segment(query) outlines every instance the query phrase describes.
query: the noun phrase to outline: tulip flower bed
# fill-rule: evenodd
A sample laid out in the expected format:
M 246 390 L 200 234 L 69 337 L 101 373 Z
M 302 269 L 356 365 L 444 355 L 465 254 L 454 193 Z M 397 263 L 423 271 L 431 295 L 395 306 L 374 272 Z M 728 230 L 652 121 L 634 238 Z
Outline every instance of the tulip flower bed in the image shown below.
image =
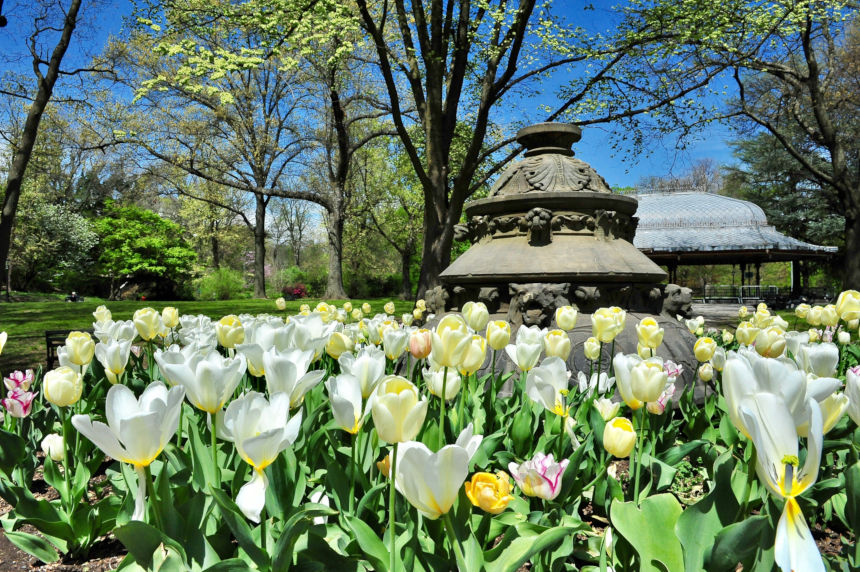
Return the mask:
M 286 317 L 282 303 L 268 315 L 228 315 L 217 321 L 168 309 L 140 308 L 131 321 L 114 321 L 108 308 L 95 309 L 94 337 L 73 332 L 58 353 L 61 366 L 39 378 L 30 372 L 6 372 L 3 428 L 0 432 L 0 496 L 14 508 L 0 519 L 8 541 L 44 562 L 84 557 L 101 538 L 112 536 L 128 549 L 121 570 L 519 570 L 691 570 L 852 570 L 860 568 L 860 551 L 854 531 L 860 529 L 860 346 L 857 342 L 860 293 L 847 290 L 833 307 L 799 308 L 794 328 L 762 306 L 747 314 L 734 332 L 707 332 L 700 320 L 686 323 L 699 337 L 693 350 L 701 364 L 696 374 L 714 390 L 701 404 L 674 386 L 680 368 L 659 357 L 663 331 L 653 318 L 638 323 L 639 352 L 598 359 L 628 319 L 620 308 L 601 309 L 592 316 L 594 337 L 585 342 L 589 371 L 570 372 L 570 331 L 579 317 L 572 307 L 558 309 L 552 331 L 521 327 L 512 344 L 510 324 L 490 320 L 484 305 L 471 302 L 430 329 L 417 327 L 427 317 L 421 300 L 412 313 L 393 317 L 394 308 L 319 305 Z M 37 471 L 57 494 L 45 498 L 30 491 Z M 501 354 L 518 366 L 513 375 L 493 372 Z

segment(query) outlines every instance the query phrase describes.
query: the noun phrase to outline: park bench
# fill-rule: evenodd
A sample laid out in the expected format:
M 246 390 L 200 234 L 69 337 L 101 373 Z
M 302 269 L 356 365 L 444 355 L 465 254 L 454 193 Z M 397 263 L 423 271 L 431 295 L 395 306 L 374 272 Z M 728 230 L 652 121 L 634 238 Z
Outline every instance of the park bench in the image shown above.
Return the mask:
M 94 331 L 90 329 L 91 330 L 49 330 L 45 331 L 46 352 L 46 365 L 48 370 L 53 369 L 56 361 L 57 361 L 57 348 L 65 345 L 65 341 L 71 331 L 85 331 L 93 335 Z

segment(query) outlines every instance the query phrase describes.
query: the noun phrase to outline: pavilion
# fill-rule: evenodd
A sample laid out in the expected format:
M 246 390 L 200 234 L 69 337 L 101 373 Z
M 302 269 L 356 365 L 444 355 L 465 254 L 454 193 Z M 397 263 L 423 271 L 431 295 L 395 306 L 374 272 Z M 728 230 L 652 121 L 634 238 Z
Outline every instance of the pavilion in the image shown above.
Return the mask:
M 793 262 L 808 259 L 823 259 L 836 254 L 836 247 L 814 245 L 784 235 L 768 224 L 764 211 L 751 202 L 713 193 L 686 191 L 669 192 L 645 192 L 635 195 L 639 202 L 636 214 L 639 220 L 633 244 L 656 263 L 668 267 L 669 283 L 677 280 L 677 267 L 682 265 L 721 264 L 740 265 L 742 288 L 746 281 L 748 264 L 754 267 L 754 285 L 760 284 L 760 264 L 767 262 L 792 261 L 792 292 L 800 285 L 799 265 Z

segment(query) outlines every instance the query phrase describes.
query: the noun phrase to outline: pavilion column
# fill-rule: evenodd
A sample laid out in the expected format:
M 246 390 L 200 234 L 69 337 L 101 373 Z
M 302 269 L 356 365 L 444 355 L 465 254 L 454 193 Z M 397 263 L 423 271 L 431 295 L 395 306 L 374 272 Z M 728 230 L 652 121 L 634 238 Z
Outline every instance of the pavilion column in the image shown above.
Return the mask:
M 801 289 L 801 282 L 800 263 L 796 260 L 791 260 L 791 295 L 796 296 L 800 293 Z
M 741 263 L 739 264 L 740 268 L 740 284 L 742 288 L 745 284 L 746 265 L 745 263 Z
M 760 273 L 761 263 L 757 262 L 755 264 L 755 277 L 756 285 L 760 287 Z

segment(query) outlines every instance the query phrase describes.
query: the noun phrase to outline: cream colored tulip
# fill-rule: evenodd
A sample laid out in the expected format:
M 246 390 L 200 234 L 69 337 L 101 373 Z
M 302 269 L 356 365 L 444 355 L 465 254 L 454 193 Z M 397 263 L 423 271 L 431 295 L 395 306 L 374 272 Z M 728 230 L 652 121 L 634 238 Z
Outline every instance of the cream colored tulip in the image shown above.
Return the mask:
M 629 456 L 635 445 L 637 435 L 630 420 L 622 417 L 617 417 L 606 423 L 604 428 L 603 439 L 604 448 L 612 455 L 617 458 L 625 458 Z
M 822 308 L 821 317 L 821 324 L 830 327 L 834 327 L 838 324 L 840 317 L 837 311 L 836 305 L 829 304 Z
M 448 369 L 447 374 L 444 368 L 434 368 L 432 363 L 430 367 L 422 370 L 422 377 L 429 393 L 437 397 L 442 397 L 444 385 L 445 401 L 451 401 L 459 393 L 462 383 L 462 378 L 457 370 L 452 369 Z
M 809 336 L 808 340 L 810 343 L 814 343 L 820 341 L 820 337 L 819 330 L 818 330 L 814 328 L 810 328 L 808 331 L 808 336 Z
M 488 323 L 486 332 L 486 336 L 489 345 L 493 350 L 498 351 L 504 349 L 509 343 L 511 335 L 511 330 L 510 325 L 507 321 L 501 320 L 496 320 Z
M 565 305 L 567 306 L 562 306 L 556 309 L 555 314 L 555 320 L 557 325 L 561 330 L 568 331 L 572 330 L 575 327 L 578 315 L 578 311 L 573 306 Z
M 471 335 L 463 318 L 455 314 L 449 314 L 442 319 L 437 326 L 435 331 L 431 333 L 431 359 L 441 366 L 446 367 L 458 367 L 471 339 Z
M 244 328 L 238 317 L 234 315 L 228 315 L 221 318 L 215 325 L 216 334 L 220 345 L 225 348 L 230 349 L 235 348 L 236 345 L 243 343 L 245 335 Z
M 390 301 L 385 304 L 383 308 L 386 314 L 391 315 L 393 315 L 396 309 L 395 304 L 391 301 Z
M 773 358 L 778 357 L 784 354 L 786 346 L 785 331 L 775 326 L 770 326 L 760 331 L 756 338 L 754 349 L 763 357 L 769 357 Z
M 571 351 L 571 343 L 569 335 L 561 329 L 549 331 L 544 338 L 544 350 L 547 357 L 557 357 L 566 361 Z
M 363 314 L 368 315 L 372 312 L 372 308 L 370 304 L 368 303 L 363 303 L 361 307 Z
M 401 328 L 394 328 L 390 327 L 385 329 L 382 335 L 383 343 L 383 348 L 388 359 L 392 361 L 396 360 L 406 351 L 409 340 L 409 332 Z
M 59 407 L 65 407 L 77 403 L 81 398 L 83 386 L 81 374 L 70 367 L 66 366 L 62 366 L 46 373 L 43 380 L 43 391 L 46 400 Z
M 41 448 L 46 457 L 55 462 L 63 461 L 64 457 L 64 450 L 65 444 L 62 436 L 55 433 L 46 436 L 41 443 Z
M 714 371 L 714 366 L 710 363 L 704 363 L 699 366 L 698 371 L 699 378 L 704 382 L 708 382 L 713 379 Z
M 663 367 L 662 361 L 658 358 L 651 358 L 642 361 L 634 366 L 630 371 L 630 384 L 634 397 L 638 400 L 644 402 L 652 402 L 657 400 L 663 392 L 668 382 L 668 375 Z
M 409 351 L 413 358 L 418 359 L 425 359 L 430 355 L 432 347 L 431 346 L 431 331 L 425 328 L 421 328 L 413 331 L 409 337 Z
M 610 398 L 600 397 L 602 398 L 595 399 L 593 403 L 595 408 L 596 408 L 605 422 L 607 422 L 617 416 L 621 406 L 621 402 L 613 402 Z
M 749 312 L 746 306 L 741 306 L 738 311 L 738 314 L 737 314 L 740 319 L 745 319 L 749 314 Z
M 420 299 L 416 301 L 416 308 L 422 311 L 422 312 L 426 311 L 426 303 L 424 299 Z
M 282 311 L 286 310 L 287 305 L 284 297 L 278 297 L 275 301 L 276 308 L 280 311 Z
M 352 351 L 354 347 L 354 342 L 350 337 L 340 332 L 333 332 L 330 336 L 326 344 L 325 349 L 326 353 L 337 361 L 343 353 Z
M 620 331 L 619 328 L 619 322 L 617 313 L 611 308 L 599 308 L 591 315 L 593 336 L 603 343 L 609 343 L 613 341 Z
M 73 331 L 67 337 L 65 343 L 66 356 L 74 364 L 80 366 L 84 366 L 88 364 L 92 361 L 95 350 L 95 344 L 88 332 Z
M 734 339 L 734 335 L 729 331 L 725 329 L 723 330 L 722 331 L 722 339 L 723 343 L 727 345 L 732 343 Z
M 591 361 L 596 361 L 600 358 L 600 354 L 601 350 L 600 343 L 596 337 L 590 337 L 584 342 L 584 346 L 583 346 L 585 357 Z
M 482 302 L 475 302 L 469 301 L 464 304 L 461 312 L 466 322 L 470 328 L 476 332 L 484 331 L 489 321 L 489 313 L 486 305 Z
M 171 329 L 176 327 L 179 323 L 179 313 L 176 307 L 164 307 L 161 313 L 161 317 L 164 327 Z
M 160 333 L 163 328 L 161 314 L 151 307 L 147 307 L 136 310 L 132 320 L 140 338 L 145 341 L 149 341 L 155 338 Z
M 104 323 L 109 321 L 112 319 L 112 315 L 105 305 L 99 305 L 93 313 L 93 315 L 97 323 Z
M 390 375 L 382 380 L 372 401 L 371 412 L 375 427 L 380 439 L 388 443 L 401 443 L 413 440 L 418 434 L 426 416 L 428 404 L 427 400 L 420 397 L 417 387 L 406 379 L 395 375 Z
M 840 345 L 846 345 L 850 343 L 851 339 L 851 334 L 847 331 L 843 330 L 838 332 L 837 340 Z
M 801 303 L 795 307 L 795 316 L 801 319 L 805 319 L 810 311 L 811 307 L 810 305 L 805 303 Z
M 823 308 L 820 306 L 814 306 L 808 311 L 806 318 L 809 325 L 814 326 L 820 326 L 822 323 L 822 318 Z
M 461 374 L 467 376 L 473 374 L 479 370 L 483 364 L 486 358 L 487 341 L 481 336 L 476 334 L 471 336 L 470 342 L 461 359 L 458 370 Z

